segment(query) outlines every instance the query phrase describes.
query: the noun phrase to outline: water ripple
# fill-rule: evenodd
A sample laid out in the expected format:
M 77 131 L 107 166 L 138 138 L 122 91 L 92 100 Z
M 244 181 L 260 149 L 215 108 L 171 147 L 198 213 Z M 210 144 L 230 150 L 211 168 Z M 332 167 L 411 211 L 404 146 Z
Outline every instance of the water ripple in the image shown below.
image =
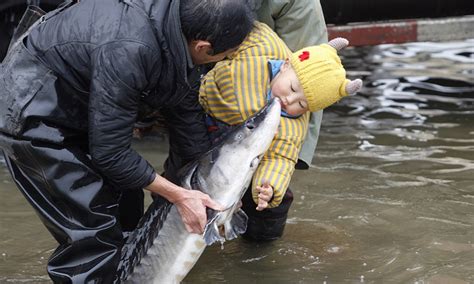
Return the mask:
M 438 218 L 428 217 L 424 217 L 420 216 L 416 218 L 418 219 L 432 221 L 446 224 L 460 226 L 467 227 L 471 227 L 474 225 L 470 224 L 461 222 Z

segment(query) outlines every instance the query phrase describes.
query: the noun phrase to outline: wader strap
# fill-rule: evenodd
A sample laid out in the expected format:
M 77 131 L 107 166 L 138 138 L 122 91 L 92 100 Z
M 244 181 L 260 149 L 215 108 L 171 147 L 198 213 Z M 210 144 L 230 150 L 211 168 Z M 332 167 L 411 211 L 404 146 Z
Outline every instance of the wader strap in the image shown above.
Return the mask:
M 13 34 L 8 50 L 10 50 L 17 44 L 23 40 L 30 32 L 33 28 L 42 23 L 55 16 L 64 10 L 70 7 L 75 4 L 80 2 L 80 0 L 67 0 L 60 4 L 56 9 L 52 11 L 47 13 L 37 6 L 31 5 L 28 6 L 19 23 Z
M 29 29 L 44 15 L 47 13 L 37 6 L 29 5 L 23 15 L 19 22 L 19 23 L 14 32 L 9 45 L 8 50 L 11 50 L 12 46 L 23 37 L 22 36 L 26 34 Z
M 16 42 L 23 34 L 27 32 L 30 27 L 39 19 L 44 15 L 47 13 L 37 6 L 29 5 L 23 15 L 19 22 L 19 23 L 15 30 L 11 39 L 10 45 L 9 48 L 11 47 L 12 43 Z

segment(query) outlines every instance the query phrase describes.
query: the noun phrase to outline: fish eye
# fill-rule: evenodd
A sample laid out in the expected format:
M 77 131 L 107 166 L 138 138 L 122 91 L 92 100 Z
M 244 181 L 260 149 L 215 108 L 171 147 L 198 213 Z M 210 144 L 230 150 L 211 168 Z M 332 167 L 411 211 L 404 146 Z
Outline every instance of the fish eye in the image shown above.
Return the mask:
M 246 123 L 246 127 L 251 130 L 255 128 L 255 123 L 254 125 L 253 121 L 250 121 Z
M 236 137 L 236 140 L 242 140 L 243 138 L 243 134 L 241 133 L 237 133 L 235 137 Z

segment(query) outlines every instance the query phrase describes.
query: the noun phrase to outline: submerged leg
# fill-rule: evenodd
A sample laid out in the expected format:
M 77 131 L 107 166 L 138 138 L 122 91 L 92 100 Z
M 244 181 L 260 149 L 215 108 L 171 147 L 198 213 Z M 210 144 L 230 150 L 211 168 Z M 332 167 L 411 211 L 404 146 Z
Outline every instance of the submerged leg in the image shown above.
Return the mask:
M 115 275 L 116 267 L 120 258 L 120 252 L 123 240 L 120 226 L 117 221 L 119 193 L 105 183 L 101 176 L 94 170 L 87 156 L 78 147 L 63 148 L 56 145 L 34 144 L 29 141 L 11 140 L 7 142 L 8 147 L 5 151 L 5 160 L 12 176 L 20 190 L 35 210 L 43 223 L 59 244 L 57 248 L 48 261 L 47 270 L 54 283 L 111 283 Z
M 124 190 L 121 195 L 119 203 L 119 216 L 121 226 L 124 232 L 128 232 L 133 231 L 136 227 L 140 219 L 143 215 L 144 211 L 144 191 L 141 189 L 136 189 L 134 190 Z
M 242 199 L 242 209 L 248 216 L 248 220 L 247 229 L 243 236 L 246 239 L 254 241 L 270 241 L 275 240 L 281 237 L 284 231 L 289 209 L 293 200 L 293 194 L 289 187 L 284 196 L 281 204 L 275 208 L 269 208 L 262 211 L 257 211 L 255 202 L 253 201 L 251 191 L 251 185 Z

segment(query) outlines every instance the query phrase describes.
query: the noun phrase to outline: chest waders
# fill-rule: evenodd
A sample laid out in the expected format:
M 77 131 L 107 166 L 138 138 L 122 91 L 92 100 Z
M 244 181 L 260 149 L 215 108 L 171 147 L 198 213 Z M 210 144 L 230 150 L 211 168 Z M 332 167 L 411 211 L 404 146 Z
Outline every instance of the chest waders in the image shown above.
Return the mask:
M 70 2 L 45 15 L 34 9 L 26 13 L 11 45 L 5 60 L 0 66 L 0 87 L 8 87 L 8 93 L 0 93 L 0 147 L 3 151 L 6 163 L 15 183 L 59 245 L 48 260 L 47 272 L 54 283 L 110 283 L 114 281 L 116 268 L 120 259 L 120 253 L 123 243 L 122 229 L 133 229 L 143 212 L 143 190 L 137 188 L 129 198 L 130 191 L 121 191 L 105 179 L 92 165 L 87 147 L 87 141 L 65 143 L 63 134 L 66 130 L 49 125 L 46 133 L 43 122 L 27 123 L 28 104 L 35 97 L 57 97 L 57 77 L 26 49 L 23 40 L 33 28 L 74 4 Z M 127 200 L 130 208 L 118 207 L 121 195 L 123 200 Z M 120 211 L 124 212 L 124 217 L 120 217 Z

